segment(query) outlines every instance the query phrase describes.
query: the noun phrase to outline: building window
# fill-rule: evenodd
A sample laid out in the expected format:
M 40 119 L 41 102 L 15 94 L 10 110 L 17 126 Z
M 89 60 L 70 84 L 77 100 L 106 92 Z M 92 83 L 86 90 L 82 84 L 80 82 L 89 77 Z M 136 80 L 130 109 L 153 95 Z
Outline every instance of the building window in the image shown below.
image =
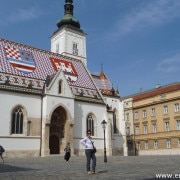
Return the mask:
M 177 130 L 180 130 L 180 120 L 175 121 L 177 122 Z
M 145 110 L 143 110 L 143 118 L 146 118 L 147 116 L 147 111 Z
M 158 148 L 158 141 L 156 139 L 154 142 L 154 149 L 157 150 Z
M 140 142 L 137 142 L 136 145 L 137 150 L 140 150 Z
M 145 148 L 146 150 L 150 148 L 149 147 L 148 141 L 145 141 Z
M 129 121 L 129 113 L 126 113 L 126 121 Z
M 144 134 L 148 134 L 148 129 L 147 125 L 144 125 Z
M 74 42 L 73 45 L 73 53 L 74 55 L 78 55 L 78 46 L 77 48 L 78 44 Z
M 167 148 L 171 148 L 171 140 L 169 139 L 167 139 Z
M 176 103 L 175 106 L 175 112 L 179 112 L 179 103 Z
M 114 134 L 117 134 L 118 132 L 117 127 L 117 123 L 116 114 L 117 113 L 113 112 L 113 128 Z
M 157 133 L 157 125 L 155 124 L 153 124 L 153 133 Z
M 180 147 L 180 139 L 178 139 L 178 147 Z
M 164 106 L 164 114 L 168 114 L 168 106 L 166 106 L 168 105 Z
M 138 112 L 135 112 L 135 119 L 138 119 Z
M 87 130 L 91 130 L 91 133 L 93 137 L 94 135 L 94 120 L 92 116 L 93 115 L 89 115 L 87 118 Z
M 62 82 L 64 81 L 60 80 L 59 81 L 58 93 L 61 94 L 62 92 Z
M 135 129 L 135 134 L 138 135 L 140 134 L 140 131 L 139 126 L 136 126 Z
M 161 96 L 160 94 L 161 100 L 167 99 L 166 98 L 166 94 L 162 94 Z
M 24 117 L 21 107 L 17 107 L 12 114 L 12 119 L 11 123 L 12 121 L 11 133 L 14 134 L 22 134 L 23 132 L 23 119 Z
M 126 127 L 126 135 L 129 136 L 130 136 L 130 127 Z
M 156 115 L 155 108 L 152 108 L 151 111 L 151 116 L 154 117 Z
M 59 53 L 59 43 L 57 43 L 56 46 L 56 51 L 54 52 Z
M 170 126 L 169 122 L 165 122 L 165 128 L 166 132 L 170 131 Z

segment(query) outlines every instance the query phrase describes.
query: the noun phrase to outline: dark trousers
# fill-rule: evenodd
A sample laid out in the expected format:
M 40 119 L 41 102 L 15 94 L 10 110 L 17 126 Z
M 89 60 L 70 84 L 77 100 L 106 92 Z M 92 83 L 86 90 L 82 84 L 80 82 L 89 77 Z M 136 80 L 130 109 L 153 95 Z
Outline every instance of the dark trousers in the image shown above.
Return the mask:
M 90 171 L 90 166 L 91 160 L 92 158 L 92 171 L 95 172 L 96 164 L 96 157 L 94 151 L 93 153 L 93 149 L 85 149 L 85 152 L 87 160 L 86 166 L 87 172 Z
M 67 161 L 69 161 L 70 157 L 70 152 L 66 152 L 65 155 L 64 159 Z

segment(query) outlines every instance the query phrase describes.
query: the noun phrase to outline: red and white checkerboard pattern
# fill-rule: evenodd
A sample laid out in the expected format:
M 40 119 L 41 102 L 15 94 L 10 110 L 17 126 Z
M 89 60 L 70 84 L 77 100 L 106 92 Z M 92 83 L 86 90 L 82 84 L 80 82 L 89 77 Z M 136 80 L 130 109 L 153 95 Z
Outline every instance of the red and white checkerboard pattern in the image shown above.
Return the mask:
M 17 48 L 12 47 L 8 46 L 5 46 L 6 56 L 9 58 L 18 59 L 16 60 L 21 60 L 21 57 L 19 52 Z
M 56 72 L 51 62 L 50 58 L 54 58 L 63 60 L 72 63 L 77 73 L 77 79 L 75 82 L 69 81 L 68 82 L 70 86 L 84 91 L 84 92 L 88 91 L 89 92 L 91 91 L 95 93 L 93 94 L 98 94 L 98 91 L 89 74 L 88 71 L 82 62 L 78 60 L 70 59 L 66 58 L 63 56 L 46 51 L 45 51 L 31 47 L 17 43 L 0 39 L 0 73 L 5 73 L 10 74 L 15 76 L 31 78 L 44 82 L 49 74 L 50 75 L 57 73 Z M 16 59 L 20 59 L 20 55 L 16 50 L 16 49 L 20 49 L 22 50 L 31 52 L 33 56 L 36 65 L 36 69 L 31 73 L 25 74 L 21 72 L 16 69 L 8 62 L 7 57 L 16 58 Z M 21 81 L 19 80 L 18 82 L 20 87 L 21 85 Z M 86 93 L 84 95 L 90 96 Z

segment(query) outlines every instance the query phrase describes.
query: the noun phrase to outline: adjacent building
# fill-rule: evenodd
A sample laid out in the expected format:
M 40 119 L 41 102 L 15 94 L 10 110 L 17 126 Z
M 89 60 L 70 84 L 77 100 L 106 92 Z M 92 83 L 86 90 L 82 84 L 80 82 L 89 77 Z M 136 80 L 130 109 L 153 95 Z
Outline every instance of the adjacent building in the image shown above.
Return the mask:
M 126 128 L 128 149 L 129 154 L 144 155 L 157 155 L 176 154 L 180 154 L 180 82 L 164 86 L 157 85 L 156 88 L 148 91 L 136 94 L 124 99 L 124 111 L 126 124 Z

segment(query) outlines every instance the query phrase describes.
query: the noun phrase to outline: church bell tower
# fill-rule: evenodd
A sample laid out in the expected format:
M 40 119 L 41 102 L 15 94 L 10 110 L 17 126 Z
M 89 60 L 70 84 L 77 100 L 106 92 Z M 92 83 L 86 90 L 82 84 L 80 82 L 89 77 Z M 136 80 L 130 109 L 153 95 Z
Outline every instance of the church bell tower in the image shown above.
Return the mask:
M 57 53 L 74 58 L 81 60 L 87 67 L 86 47 L 86 34 L 81 30 L 79 21 L 78 20 L 74 18 L 73 13 L 74 6 L 73 5 L 73 0 L 65 0 L 64 11 L 64 16 L 57 22 L 57 26 L 58 28 L 53 34 L 51 37 L 51 51 L 55 53 Z

